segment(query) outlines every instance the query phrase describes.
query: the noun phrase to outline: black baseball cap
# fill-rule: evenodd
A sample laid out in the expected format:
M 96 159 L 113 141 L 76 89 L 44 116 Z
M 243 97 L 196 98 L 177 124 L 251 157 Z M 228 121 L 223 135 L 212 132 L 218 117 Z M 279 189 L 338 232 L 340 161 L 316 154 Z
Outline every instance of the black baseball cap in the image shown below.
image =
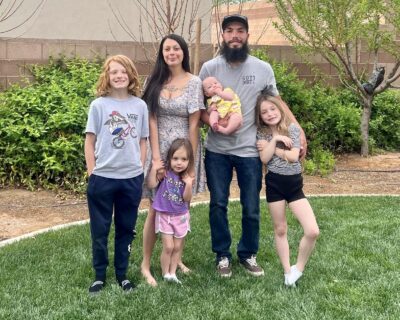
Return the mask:
M 248 32 L 249 25 L 248 27 L 248 21 L 247 17 L 239 14 L 231 14 L 233 15 L 228 15 L 223 18 L 222 25 L 222 30 L 225 30 L 229 23 L 236 22 L 242 23 L 245 27 Z

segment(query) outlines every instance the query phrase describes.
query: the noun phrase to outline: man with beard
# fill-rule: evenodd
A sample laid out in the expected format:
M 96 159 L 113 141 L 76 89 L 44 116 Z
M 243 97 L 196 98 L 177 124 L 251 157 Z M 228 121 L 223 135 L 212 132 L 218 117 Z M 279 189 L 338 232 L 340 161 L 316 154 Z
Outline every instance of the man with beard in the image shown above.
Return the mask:
M 242 234 L 237 247 L 237 253 L 240 263 L 250 275 L 259 276 L 264 275 L 264 271 L 257 263 L 256 259 L 259 243 L 259 222 L 260 218 L 259 197 L 262 184 L 262 166 L 256 144 L 255 106 L 257 97 L 263 89 L 268 88 L 270 94 L 279 97 L 273 70 L 269 64 L 249 54 L 248 39 L 248 21 L 246 16 L 236 14 L 223 17 L 222 26 L 222 42 L 221 55 L 207 62 L 202 66 L 199 76 L 203 81 L 206 77 L 213 76 L 220 80 L 224 87 L 230 87 L 236 92 L 241 100 L 243 120 L 243 126 L 237 131 L 229 136 L 209 130 L 207 134 L 205 160 L 207 183 L 210 193 L 209 215 L 211 232 L 212 249 L 216 256 L 217 271 L 221 277 L 230 277 L 232 256 L 230 249 L 232 241 L 227 213 L 230 185 L 232 180 L 233 168 L 235 168 L 240 192 L 240 200 L 242 207 Z M 304 133 L 302 133 L 302 155 L 306 153 L 306 146 Z M 202 120 L 208 124 L 208 114 L 203 111 Z M 298 123 L 291 113 L 294 123 Z

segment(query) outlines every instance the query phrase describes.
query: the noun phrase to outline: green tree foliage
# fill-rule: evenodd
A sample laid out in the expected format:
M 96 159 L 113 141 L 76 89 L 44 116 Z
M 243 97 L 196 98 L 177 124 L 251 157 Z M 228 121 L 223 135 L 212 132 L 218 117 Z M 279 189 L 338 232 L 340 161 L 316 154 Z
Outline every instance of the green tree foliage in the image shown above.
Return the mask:
M 40 186 L 49 188 L 57 186 L 75 190 L 84 185 L 85 162 L 83 155 L 84 130 L 87 118 L 88 105 L 94 97 L 94 87 L 99 75 L 100 67 L 98 63 L 80 59 L 66 60 L 50 60 L 49 65 L 33 65 L 30 70 L 37 81 L 23 88 L 15 85 L 0 95 L 0 184 L 22 185 L 29 188 Z
M 331 171 L 334 165 L 333 154 L 349 152 L 359 152 L 362 144 L 359 126 L 362 111 L 362 107 L 353 91 L 342 87 L 336 88 L 326 87 L 319 83 L 308 87 L 305 82 L 299 79 L 297 73 L 290 64 L 271 60 L 267 54 L 267 50 L 257 50 L 252 53 L 259 58 L 270 63 L 274 70 L 279 92 L 283 99 L 290 107 L 306 134 L 308 142 L 308 154 L 305 166 L 306 172 L 325 175 Z M 400 93 L 396 90 L 387 90 L 379 95 L 374 101 L 373 113 L 371 117 L 371 126 L 370 147 L 375 147 L 386 150 L 399 150 L 400 142 L 400 131 L 395 129 L 400 126 Z
M 369 125 L 373 105 L 374 97 L 391 87 L 392 83 L 400 77 L 400 43 L 396 40 L 396 36 L 400 31 L 400 2 L 396 0 L 318 0 L 269 0 L 269 2 L 274 3 L 281 21 L 274 24 L 278 29 L 295 47 L 303 57 L 307 60 L 315 54 L 319 54 L 335 68 L 343 84 L 355 93 L 362 106 L 362 116 L 360 120 L 360 127 L 362 141 L 361 154 L 365 156 L 369 154 Z M 383 53 L 391 56 L 394 62 L 391 68 L 387 66 L 386 75 L 382 83 L 376 86 L 372 85 L 371 91 L 366 89 L 362 79 L 368 78 L 368 68 L 355 68 L 359 63 L 358 51 L 362 48 L 370 59 L 369 63 L 373 65 L 373 70 L 379 70 L 379 55 Z

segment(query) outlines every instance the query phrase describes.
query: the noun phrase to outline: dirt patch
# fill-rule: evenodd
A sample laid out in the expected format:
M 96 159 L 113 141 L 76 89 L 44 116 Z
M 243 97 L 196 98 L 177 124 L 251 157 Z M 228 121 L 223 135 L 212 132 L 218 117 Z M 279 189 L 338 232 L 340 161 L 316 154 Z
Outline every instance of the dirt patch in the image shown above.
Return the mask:
M 79 199 L 67 194 L 58 194 L 47 191 L 39 191 L 31 192 L 19 189 L 2 189 L 0 193 L 0 241 L 48 227 L 80 220 L 88 219 L 87 205 L 85 199 Z M 400 195 L 400 153 L 387 153 L 385 154 L 363 158 L 358 155 L 345 155 L 338 158 L 335 171 L 327 177 L 304 176 L 304 190 L 307 195 L 324 194 L 391 194 Z M 231 188 L 231 198 L 239 198 L 239 191 L 235 179 Z M 194 197 L 194 201 L 208 200 L 209 196 L 208 191 Z M 147 208 L 149 202 L 143 201 L 140 208 Z M 264 195 L 264 189 L 261 194 Z

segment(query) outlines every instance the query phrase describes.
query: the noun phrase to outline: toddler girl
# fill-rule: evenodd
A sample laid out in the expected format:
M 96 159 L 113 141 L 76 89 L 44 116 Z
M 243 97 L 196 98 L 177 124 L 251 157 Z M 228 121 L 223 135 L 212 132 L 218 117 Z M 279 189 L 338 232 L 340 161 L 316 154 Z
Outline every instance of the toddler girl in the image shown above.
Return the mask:
M 164 280 L 175 282 L 181 284 L 181 281 L 177 278 L 176 273 L 177 266 L 183 251 L 185 237 L 190 229 L 189 203 L 192 197 L 193 178 L 188 173 L 193 171 L 194 163 L 194 158 L 192 146 L 188 139 L 175 139 L 168 150 L 165 176 L 159 182 L 157 179 L 157 171 L 163 169 L 164 165 L 162 161 L 154 161 L 150 170 L 147 183 L 150 188 L 157 188 L 152 206 L 156 213 L 155 233 L 161 233 L 163 249 L 160 257 L 162 273 Z

